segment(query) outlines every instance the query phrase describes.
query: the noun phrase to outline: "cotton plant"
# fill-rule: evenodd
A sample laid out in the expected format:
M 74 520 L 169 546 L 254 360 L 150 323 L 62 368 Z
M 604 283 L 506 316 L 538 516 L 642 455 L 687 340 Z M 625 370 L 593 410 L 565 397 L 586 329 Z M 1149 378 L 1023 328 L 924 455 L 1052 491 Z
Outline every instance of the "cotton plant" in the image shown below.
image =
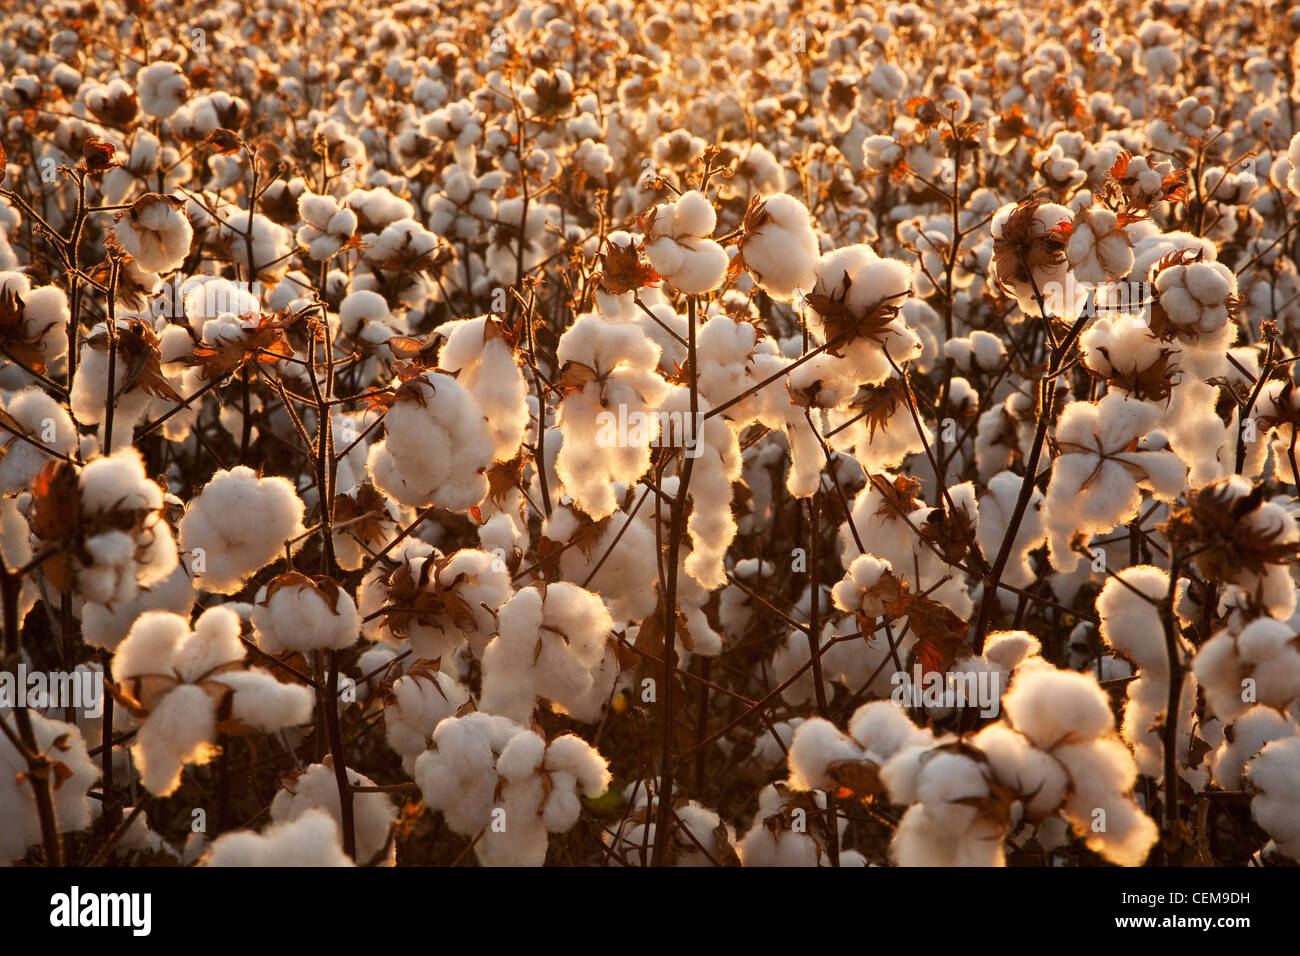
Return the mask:
M 475 839 L 475 856 L 485 866 L 541 866 L 545 860 L 550 833 L 565 833 L 577 823 L 581 810 L 580 797 L 594 798 L 605 792 L 611 778 L 605 759 L 582 738 L 567 733 L 549 740 L 501 715 L 474 713 L 441 721 L 434 732 L 429 749 L 416 759 L 414 775 L 429 808 L 440 811 L 450 830 Z
M 55 286 L 34 285 L 28 276 L 16 271 L 0 271 L 0 305 L 4 309 L 5 321 L 0 332 L 0 342 L 12 357 L 38 372 L 53 364 L 68 352 L 67 324 L 71 315 L 66 296 Z M 14 384 L 32 384 L 30 377 L 20 377 Z M 4 374 L 13 374 L 9 369 Z
M 312 691 L 300 685 L 282 683 L 267 670 L 246 666 L 239 615 L 227 607 L 215 606 L 201 613 L 191 626 L 185 617 L 165 611 L 149 611 L 139 617 L 114 656 L 115 693 L 139 723 L 131 752 L 143 786 L 156 796 L 168 796 L 178 788 L 184 766 L 206 764 L 215 756 L 218 733 L 269 732 L 310 721 L 314 703 Z

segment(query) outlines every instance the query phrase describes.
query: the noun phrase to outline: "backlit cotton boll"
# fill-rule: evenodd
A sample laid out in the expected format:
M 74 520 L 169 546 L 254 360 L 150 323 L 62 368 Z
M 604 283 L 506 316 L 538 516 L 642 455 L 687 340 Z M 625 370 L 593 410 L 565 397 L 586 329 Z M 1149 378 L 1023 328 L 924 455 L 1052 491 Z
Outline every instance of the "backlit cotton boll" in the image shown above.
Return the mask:
M 281 683 L 267 671 L 245 667 L 239 616 L 227 607 L 213 607 L 201 614 L 191 628 L 185 617 L 161 611 L 148 611 L 137 620 L 113 657 L 113 676 L 130 702 L 131 714 L 141 722 L 131 751 L 145 787 L 157 796 L 168 796 L 179 786 L 183 765 L 207 763 L 214 755 L 216 738 L 228 721 L 232 730 L 247 728 L 268 732 L 310 720 L 314 701 L 313 693 L 303 685 Z
M 345 867 L 356 865 L 343 851 L 339 823 L 324 810 L 311 808 L 294 818 L 275 823 L 259 833 L 248 830 L 236 830 L 220 836 L 201 860 L 200 865 L 211 867 Z
M 675 290 L 690 294 L 702 294 L 717 288 L 725 277 L 729 260 L 726 252 L 721 245 L 709 238 L 716 226 L 716 214 L 710 201 L 697 191 L 691 190 L 672 202 L 656 206 L 642 218 L 641 226 L 646 236 L 645 254 L 651 265 Z
M 406 640 L 419 658 L 434 659 L 450 654 L 467 641 L 474 656 L 478 658 L 496 630 L 496 612 L 514 594 L 505 564 L 494 554 L 465 548 L 447 557 L 423 542 L 408 540 L 377 564 L 363 579 L 358 600 L 366 637 L 396 643 Z
M 313 578 L 294 571 L 280 575 L 258 591 L 251 614 L 252 622 L 259 646 L 267 653 L 274 655 L 287 651 L 307 652 L 313 650 L 346 648 L 356 641 L 360 633 L 360 620 L 353 598 L 333 580 L 326 577 Z
M 342 206 L 333 197 L 316 195 L 305 192 L 298 198 L 298 210 L 305 224 L 297 232 L 297 243 L 308 247 L 308 254 L 312 259 L 327 260 L 336 255 L 357 229 L 358 219 L 355 212 Z
M 184 210 L 185 202 L 175 197 L 153 193 L 148 193 L 135 201 L 130 208 L 119 216 L 113 230 L 114 236 L 139 267 L 149 272 L 161 274 L 178 268 L 188 255 L 193 237 L 193 230 Z
M 404 767 L 408 773 L 413 773 L 415 761 L 428 747 L 429 740 L 441 721 L 454 716 L 471 699 L 469 690 L 451 676 L 427 666 L 414 665 L 407 674 L 397 679 L 384 699 L 383 715 L 387 742 L 402 759 Z
M 190 85 L 188 79 L 177 64 L 167 61 L 161 61 L 144 66 L 136 73 L 135 84 L 140 100 L 140 108 L 150 116 L 160 119 L 167 119 L 178 109 L 188 96 Z
M 219 471 L 190 502 L 180 523 L 181 548 L 194 574 L 196 586 L 202 590 L 223 594 L 233 594 L 242 588 L 250 576 L 272 561 L 284 555 L 286 542 L 302 534 L 304 506 L 291 483 L 280 477 L 259 477 L 247 466 L 238 466 L 234 469 Z
M 41 389 L 33 388 L 14 394 L 0 394 L 0 412 L 7 416 L 7 423 L 36 442 L 27 441 L 7 431 L 0 431 L 0 494 L 15 494 L 30 487 L 37 473 L 47 464 L 55 459 L 44 448 L 66 456 L 77 446 L 76 431 L 65 409 Z
M 47 755 L 52 764 L 51 778 L 59 780 L 59 786 L 49 788 L 54 814 L 61 831 L 72 833 L 90 826 L 92 819 L 91 799 L 86 793 L 100 775 L 100 767 L 88 755 L 87 746 L 76 726 L 33 713 L 29 716 L 37 752 Z M 0 839 L 0 867 L 21 860 L 32 846 L 41 843 L 42 833 L 35 791 L 26 778 L 30 771 L 26 757 L 15 747 L 7 735 L 0 735 Z M 6 709 L 1 718 L 13 726 L 11 713 Z
M 542 737 L 502 716 L 474 713 L 441 721 L 433 734 L 430 749 L 416 760 L 414 775 L 429 809 L 441 811 L 449 829 L 466 837 L 479 837 L 474 850 L 481 865 L 541 866 L 545 861 L 549 833 L 565 832 L 577 824 L 581 810 L 580 796 L 594 798 L 605 792 L 611 777 L 606 762 L 597 751 L 579 737 L 566 733 L 547 743 Z
M 808 292 L 816 280 L 816 267 L 819 256 L 819 245 L 807 208 L 795 198 L 781 193 L 753 200 L 746 214 L 743 235 L 739 242 L 740 252 L 745 267 L 755 278 L 761 288 L 777 301 L 790 301 L 798 288 Z
M 516 455 L 528 425 L 527 384 L 510 342 L 497 318 L 486 316 L 445 323 L 436 331 L 447 338 L 439 354 L 439 367 L 456 375 L 459 383 L 466 388 L 478 403 L 487 421 L 486 426 L 492 438 L 494 459 L 498 461 L 509 461 Z
M 1192 334 L 1208 334 L 1216 332 L 1229 322 L 1237 291 L 1236 277 L 1225 265 L 1215 262 L 1194 262 L 1186 265 L 1176 265 L 1163 269 L 1156 275 L 1154 283 L 1160 308 L 1172 323 L 1181 330 L 1185 329 Z
M 2 342 L 13 356 L 39 372 L 66 354 L 68 349 L 67 324 L 71 316 L 66 293 L 56 286 L 41 286 L 33 288 L 28 277 L 20 272 L 0 272 L 0 300 L 8 316 Z M 22 384 L 33 384 L 29 377 Z
M 403 382 L 384 420 L 385 437 L 371 446 L 366 464 L 375 487 L 411 508 L 432 505 L 454 511 L 464 511 L 480 503 L 489 490 L 485 473 L 493 459 L 493 446 L 483 411 L 471 393 L 452 376 L 434 369 Z
M 341 823 L 341 801 L 333 763 L 315 763 L 302 771 L 287 775 L 270 805 L 270 819 L 276 823 L 291 821 L 317 811 L 325 811 L 337 823 Z M 357 862 L 363 865 L 394 865 L 396 848 L 391 835 L 397 811 L 385 793 L 355 793 L 352 802 Z M 375 781 L 348 768 L 346 776 L 351 787 L 373 787 Z
M 506 716 L 519 723 L 529 723 L 540 698 L 549 701 L 553 709 L 570 714 L 576 721 L 596 721 L 607 700 L 619 668 L 612 644 L 613 621 L 600 597 L 574 584 L 557 581 L 544 588 L 531 587 L 520 590 L 497 613 L 498 633 L 483 652 L 483 688 L 479 704 L 482 711 Z

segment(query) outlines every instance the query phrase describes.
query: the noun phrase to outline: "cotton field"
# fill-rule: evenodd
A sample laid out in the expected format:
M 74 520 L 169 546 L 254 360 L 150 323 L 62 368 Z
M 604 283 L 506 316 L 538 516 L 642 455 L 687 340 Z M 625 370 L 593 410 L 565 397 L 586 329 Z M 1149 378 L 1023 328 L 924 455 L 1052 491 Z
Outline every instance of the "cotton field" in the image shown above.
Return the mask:
M 1300 642 L 1296 358 L 1300 353 L 1300 5 L 1213 0 L 1100 3 L 575 0 L 567 2 L 9 0 L 0 16 L 0 863 L 22 866 L 1294 866 L 1300 863 Z

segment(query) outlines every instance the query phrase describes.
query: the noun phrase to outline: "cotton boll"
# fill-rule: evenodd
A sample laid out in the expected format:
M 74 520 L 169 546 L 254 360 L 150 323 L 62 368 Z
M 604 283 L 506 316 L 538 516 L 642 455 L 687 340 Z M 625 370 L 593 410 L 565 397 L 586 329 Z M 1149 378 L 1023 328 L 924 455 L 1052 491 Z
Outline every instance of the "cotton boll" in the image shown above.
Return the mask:
M 1064 815 L 1078 834 L 1084 837 L 1090 848 L 1121 866 L 1140 866 L 1158 838 L 1157 824 L 1133 804 L 1130 794 L 1137 778 L 1137 769 L 1129 752 L 1122 742 L 1111 736 L 1092 741 L 1066 744 L 1055 749 L 1054 754 L 1069 771 L 1073 789 L 1065 804 Z
M 819 718 L 812 718 L 801 724 L 795 734 L 789 750 L 790 786 L 797 790 L 834 790 L 839 784 L 829 773 L 833 764 L 842 761 L 857 763 L 865 758 L 862 749 L 854 740 L 837 729 L 829 721 Z
M 271 802 L 270 815 L 273 822 L 280 823 L 295 820 L 315 810 L 325 811 L 340 826 L 342 817 L 338 784 L 333 766 L 317 762 L 287 781 Z M 364 865 L 377 861 L 384 865 L 394 865 L 396 848 L 390 834 L 396 818 L 396 811 L 387 795 L 382 793 L 360 793 L 353 796 L 353 806 L 357 862 Z M 351 787 L 374 787 L 373 780 L 348 768 L 347 777 Z
M 297 241 L 299 245 L 308 247 L 308 257 L 321 261 L 332 259 L 351 238 L 359 225 L 355 211 L 342 206 L 334 197 L 317 195 L 304 191 L 298 198 L 299 213 L 306 224 L 297 231 Z
M 34 444 L 8 432 L 0 432 L 0 494 L 12 495 L 30 487 L 38 472 L 55 458 L 42 449 L 47 448 L 65 456 L 71 455 L 77 444 L 76 430 L 65 409 L 39 388 L 30 388 L 13 395 L 0 395 L 0 409 L 7 417 L 7 424 L 33 439 Z
M 1062 453 L 1055 461 L 1044 502 L 1047 521 L 1049 556 L 1055 568 L 1066 573 L 1075 569 L 1079 556 L 1069 548 L 1074 533 L 1101 534 L 1136 516 L 1141 500 L 1141 490 L 1148 487 L 1160 500 L 1173 500 L 1185 487 L 1186 467 L 1171 451 L 1127 451 L 1130 443 L 1146 434 L 1160 418 L 1160 410 L 1152 404 L 1130 399 L 1121 392 L 1109 392 L 1099 403 L 1072 402 L 1063 409 L 1057 423 L 1056 442 Z
M 596 313 L 581 314 L 560 339 L 556 353 L 563 373 L 572 384 L 559 404 L 557 419 L 564 438 L 556 459 L 556 471 L 576 506 L 598 521 L 612 513 L 618 505 L 610 486 L 616 481 L 628 486 L 638 480 L 650 466 L 650 445 L 659 438 L 660 417 L 652 413 L 667 393 L 667 385 L 656 371 L 660 349 L 634 324 L 609 322 Z
M 1272 836 L 1280 851 L 1295 859 L 1300 859 L 1300 754 L 1300 738 L 1292 737 L 1269 743 L 1249 762 L 1246 781 L 1258 792 L 1251 804 L 1252 817 Z
M 174 114 L 188 96 L 190 85 L 188 79 L 177 64 L 167 61 L 159 61 L 143 67 L 135 74 L 135 86 L 139 95 L 141 109 L 152 117 L 165 120 Z
M 171 196 L 154 193 L 147 193 L 134 202 L 131 207 L 117 218 L 113 232 L 114 236 L 139 267 L 149 272 L 163 274 L 179 267 L 188 255 L 193 238 L 193 229 L 184 211 L 184 201 Z
M 48 789 L 60 832 L 74 832 L 87 828 L 92 823 L 92 807 L 87 791 L 100 775 L 99 767 L 88 755 L 86 744 L 77 726 L 33 713 L 29 715 L 36 751 L 47 756 L 54 764 L 53 776 L 59 784 Z M 25 778 L 30 771 L 25 757 L 13 746 L 7 735 L 0 735 L 0 818 L 5 822 L 0 828 L 0 867 L 22 859 L 30 847 L 41 842 L 41 827 L 34 789 Z M 3 719 L 11 725 L 11 715 L 6 712 Z
M 1232 724 L 1231 741 L 1226 734 L 1210 758 L 1212 778 L 1215 785 L 1228 790 L 1239 789 L 1249 760 L 1271 741 L 1285 739 L 1300 735 L 1300 729 L 1291 717 L 1265 705 L 1256 705 L 1243 712 Z
M 397 399 L 384 418 L 385 438 L 371 446 L 368 457 L 368 469 L 375 487 L 411 508 L 433 505 L 455 511 L 467 510 L 482 501 L 489 488 L 484 473 L 492 461 L 493 445 L 486 431 L 484 412 L 471 393 L 452 376 L 433 369 L 402 384 Z
M 489 315 L 446 323 L 436 330 L 448 338 L 439 353 L 439 367 L 457 375 L 457 379 L 476 399 L 484 414 L 493 443 L 495 461 L 508 461 L 515 457 L 528 426 L 529 416 L 526 399 L 528 387 L 512 347 L 496 321 Z
M 1114 724 L 1108 697 L 1092 676 L 1068 671 L 1036 668 L 1018 673 L 1001 701 L 1006 718 L 1041 749 L 1049 749 L 1068 738 L 1089 739 L 1100 737 L 1112 731 Z
M 135 620 L 148 610 L 168 611 L 187 617 L 194 603 L 196 593 L 185 565 L 177 561 L 169 575 L 147 587 L 139 587 L 135 597 L 128 601 L 115 601 L 110 605 L 86 601 L 81 613 L 82 636 L 87 645 L 112 650 L 125 638 Z
M 643 498 L 635 519 L 630 516 L 636 505 L 627 505 L 596 524 L 571 506 L 561 505 L 553 509 L 551 517 L 542 524 L 542 535 L 550 541 L 563 542 L 582 536 L 590 545 L 569 548 L 559 555 L 559 571 L 562 579 L 582 585 L 600 596 L 616 622 L 641 620 L 653 612 L 657 599 L 655 584 L 658 572 L 652 518 L 653 502 Z
M 819 246 L 807 208 L 796 199 L 786 194 L 780 193 L 752 201 L 746 215 L 744 234 L 739 242 L 740 252 L 744 264 L 762 289 L 777 301 L 789 301 L 797 290 L 810 290 L 816 280 L 816 268 L 819 257 Z
M 645 254 L 652 267 L 678 291 L 689 294 L 702 294 L 717 288 L 723 281 L 728 265 L 728 257 L 723 247 L 709 238 L 716 225 L 716 214 L 711 203 L 699 191 L 691 190 L 672 202 L 656 206 L 642 217 L 641 225 L 646 235 Z
M 29 278 L 21 272 L 0 272 L 0 300 L 5 301 L 12 325 L 5 329 L 5 344 L 10 351 L 32 368 L 40 371 L 68 353 L 67 325 L 71 317 L 67 294 L 57 286 L 41 286 L 33 289 Z M 24 373 L 23 384 L 32 384 Z
M 345 867 L 356 865 L 343 851 L 340 825 L 326 810 L 310 809 L 293 818 L 272 825 L 260 834 L 245 830 L 231 831 L 219 837 L 202 859 L 202 865 L 210 867 Z
M 540 697 L 585 723 L 597 719 L 610 692 L 618 668 L 610 668 L 612 620 L 599 596 L 567 582 L 555 582 L 542 591 L 536 587 L 521 590 L 502 606 L 497 616 L 498 633 L 483 652 L 483 686 L 479 707 L 486 712 L 503 715 L 521 723 L 529 721 Z
M 735 847 L 743 866 L 830 866 L 830 859 L 822 829 L 811 814 L 825 807 L 825 796 L 819 792 L 806 795 L 791 794 L 782 784 L 768 785 L 759 793 L 759 809 L 751 828 Z
M 286 651 L 305 652 L 322 649 L 343 649 L 354 643 L 360 633 L 360 621 L 353 598 L 333 580 L 325 577 L 313 579 L 299 572 L 289 572 L 275 578 L 257 592 L 251 616 L 259 646 L 269 654 L 276 655 Z
M 413 772 L 416 759 L 427 750 L 428 741 L 441 721 L 454 715 L 470 698 L 469 690 L 449 675 L 438 671 L 420 668 L 394 681 L 386 697 L 383 711 L 386 737 L 390 746 L 399 754 L 408 773 Z
M 251 575 L 283 554 L 285 542 L 302 534 L 303 505 L 291 483 L 280 477 L 259 478 L 248 466 L 238 466 L 233 469 L 219 471 L 189 503 L 180 524 L 181 548 L 186 553 L 198 588 L 220 594 L 232 594 L 241 589 Z

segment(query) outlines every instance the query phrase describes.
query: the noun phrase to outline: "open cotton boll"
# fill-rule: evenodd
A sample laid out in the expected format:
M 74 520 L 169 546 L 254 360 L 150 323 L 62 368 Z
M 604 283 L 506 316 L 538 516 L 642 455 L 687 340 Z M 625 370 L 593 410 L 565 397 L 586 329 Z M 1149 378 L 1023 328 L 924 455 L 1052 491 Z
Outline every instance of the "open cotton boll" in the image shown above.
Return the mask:
M 1270 742 L 1249 762 L 1246 774 L 1247 783 L 1257 791 L 1251 803 L 1252 816 L 1273 838 L 1279 850 L 1294 859 L 1300 860 L 1300 736 Z
M 528 387 L 513 348 L 498 320 L 488 314 L 476 318 L 449 322 L 438 327 L 437 333 L 446 336 L 446 342 L 438 353 L 438 366 L 457 376 L 457 381 L 471 393 L 482 409 L 493 444 L 495 460 L 504 462 L 512 459 L 518 451 L 529 423 L 529 412 L 526 400 Z
M 978 522 L 975 531 L 975 542 L 986 555 L 996 555 L 1002 543 L 1022 487 L 1023 477 L 1004 470 L 988 480 L 986 493 L 979 499 Z M 1035 575 L 1029 553 L 1041 546 L 1046 538 L 1042 510 L 1043 494 L 1034 487 L 1013 541 L 1008 562 L 1004 569 L 1003 580 L 1016 587 L 1027 587 L 1034 579 Z M 1012 593 L 999 591 L 999 599 L 1015 599 Z
M 285 542 L 302 534 L 304 506 L 291 483 L 282 477 L 258 477 L 250 468 L 241 465 L 233 469 L 219 471 L 188 504 L 180 524 L 181 550 L 185 552 L 197 586 L 201 589 L 220 594 L 233 594 L 241 589 L 252 574 L 283 555 Z
M 147 611 L 136 621 L 114 657 L 114 676 L 133 701 L 132 715 L 141 722 L 132 751 L 144 786 L 157 796 L 167 796 L 179 786 L 181 769 L 186 764 L 204 764 L 212 757 L 219 726 L 218 715 L 224 711 L 237 725 L 267 732 L 310 720 L 314 698 L 309 688 L 281 683 L 265 671 L 245 667 L 239 617 L 227 607 L 214 607 L 201 614 L 191 629 L 185 617 L 163 611 Z
M 88 754 L 86 744 L 78 727 L 34 713 L 29 714 L 36 751 L 47 756 L 53 764 L 52 776 L 59 784 L 48 789 L 60 832 L 70 833 L 85 829 L 92 823 L 92 807 L 87 792 L 100 775 L 100 769 Z M 30 847 L 41 842 L 42 834 L 35 792 L 25 775 L 30 772 L 27 761 L 6 735 L 0 735 L 0 833 L 0 868 L 22 859 Z M 6 711 L 2 718 L 12 725 L 11 715 Z
M 30 488 L 38 472 L 48 463 L 55 460 L 44 448 L 65 456 L 71 455 L 77 444 L 76 430 L 67 412 L 61 405 L 39 388 L 30 388 L 16 394 L 8 393 L 0 395 L 0 412 L 7 416 L 6 423 L 34 441 L 27 441 L 7 431 L 0 432 L 0 494 L 11 495 Z
M 506 564 L 491 553 L 465 548 L 447 557 L 422 542 L 406 542 L 400 551 L 390 552 L 392 562 L 379 562 L 364 578 L 359 595 L 363 630 L 367 637 L 397 643 L 406 639 L 418 657 L 431 660 L 445 656 L 468 641 L 471 652 L 478 658 L 496 630 L 496 612 L 514 593 Z
M 558 505 L 543 523 L 541 534 L 547 541 L 566 542 L 579 538 L 591 545 L 566 548 L 558 557 L 560 578 L 581 584 L 601 597 L 616 622 L 639 621 L 653 612 L 657 599 L 656 588 L 658 565 L 652 516 L 653 502 L 645 499 L 633 520 L 628 517 L 636 504 L 626 505 L 597 524 L 572 506 Z M 598 571 L 594 568 L 604 558 Z
M 783 193 L 754 199 L 749 206 L 744 223 L 744 232 L 738 244 L 744 265 L 761 288 L 777 301 L 790 301 L 796 290 L 810 291 L 816 279 L 816 268 L 820 255 L 819 243 L 807 207 L 795 198 Z
M 1077 316 L 1086 297 L 1086 290 L 1075 281 L 1066 252 L 1073 215 L 1065 206 L 1030 198 L 1018 204 L 1003 205 L 989 223 L 993 240 L 993 255 L 989 279 L 993 288 L 1016 299 L 1020 309 L 1027 317 L 1040 314 L 1039 296 L 1042 300 L 1041 310 L 1050 316 Z
M 696 190 L 690 190 L 671 202 L 655 206 L 641 218 L 640 225 L 646 236 L 645 254 L 653 269 L 680 293 L 699 294 L 709 292 L 721 285 L 727 270 L 729 259 L 723 247 L 709 238 L 716 226 L 716 214 L 710 201 Z
M 360 619 L 353 598 L 330 577 L 313 578 L 293 570 L 277 577 L 259 589 L 254 602 L 251 618 L 258 644 L 267 654 L 276 655 L 286 651 L 305 653 L 314 650 L 347 648 L 360 636 Z
M 188 255 L 193 237 L 193 229 L 184 211 L 185 201 L 175 197 L 147 192 L 116 218 L 113 235 L 138 266 L 148 272 L 163 274 L 179 267 Z
M 576 824 L 581 808 L 578 796 L 597 797 L 606 790 L 610 777 L 606 761 L 587 742 L 567 733 L 548 743 L 539 735 L 503 717 L 480 712 L 443 720 L 434 732 L 430 749 L 416 760 L 414 775 L 429 808 L 441 811 L 448 826 L 459 834 L 478 837 L 474 850 L 481 865 L 541 866 L 545 861 L 549 832 L 564 832 Z
M 303 192 L 298 199 L 298 210 L 305 223 L 297 232 L 297 243 L 308 248 L 308 256 L 313 259 L 324 261 L 336 255 L 354 234 L 358 225 L 358 217 L 354 211 L 341 205 L 334 197 Z
M 201 865 L 212 867 L 345 867 L 356 865 L 343 851 L 341 831 L 338 823 L 326 810 L 310 809 L 296 817 L 273 824 L 259 834 L 248 830 L 236 830 L 220 836 L 202 858 Z
M 834 790 L 840 785 L 835 776 L 835 766 L 843 761 L 859 767 L 864 759 L 863 749 L 854 739 L 837 729 L 831 722 L 821 718 L 811 718 L 799 726 L 789 747 L 790 786 L 797 790 Z
M 618 669 L 611 640 L 614 623 L 599 596 L 568 582 L 554 582 L 544 589 L 525 587 L 502 606 L 497 615 L 498 633 L 483 652 L 483 678 L 479 709 L 489 713 L 504 715 L 520 723 L 529 723 L 540 697 L 582 723 L 597 719 L 611 691 Z
M 416 667 L 395 681 L 385 697 L 383 710 L 386 738 L 389 744 L 399 755 L 407 772 L 413 772 L 416 759 L 428 749 L 428 741 L 441 721 L 455 715 L 470 699 L 470 691 L 450 675 L 425 667 Z
M 1065 803 L 1063 814 L 1077 834 L 1083 837 L 1089 848 L 1121 866 L 1141 866 L 1159 837 L 1157 824 L 1133 802 L 1132 791 L 1137 779 L 1137 769 L 1126 746 L 1113 736 L 1090 741 L 1064 744 L 1052 752 L 1069 772 L 1073 788 Z
M 1194 335 L 1211 335 L 1229 323 L 1237 292 L 1237 281 L 1231 270 L 1219 262 L 1194 262 L 1170 266 L 1159 271 L 1154 278 L 1159 307 L 1167 318 L 1178 330 Z
M 334 768 L 331 764 L 317 763 L 283 781 L 270 806 L 270 817 L 276 824 L 296 820 L 313 811 L 325 811 L 340 827 L 342 818 L 339 789 Z M 355 793 L 352 800 L 355 831 L 357 862 L 362 865 L 377 863 L 390 866 L 395 864 L 396 846 L 390 835 L 397 815 L 396 809 L 385 793 Z M 346 774 L 351 787 L 373 787 L 375 781 L 349 768 Z
M 177 64 L 169 61 L 158 61 L 143 67 L 135 74 L 135 86 L 139 96 L 140 109 L 156 119 L 168 119 L 178 109 L 188 96 L 190 85 L 188 79 Z
M 163 493 L 157 485 L 146 477 L 139 451 L 128 446 L 107 457 L 96 458 L 78 472 L 69 462 L 50 465 L 48 492 L 36 500 L 32 528 L 37 535 L 47 532 L 52 536 L 43 544 L 63 550 L 62 558 L 44 564 L 42 572 L 49 583 L 99 604 L 133 600 L 139 589 L 161 581 L 177 566 L 176 546 L 170 527 L 162 517 Z M 58 515 L 65 510 L 73 510 L 77 518 L 71 523 Z
M 1117 214 L 1108 209 L 1082 209 L 1074 216 L 1073 227 L 1065 252 L 1068 261 L 1077 278 L 1082 282 L 1099 283 L 1113 281 L 1128 275 L 1134 264 L 1132 241 L 1119 223 Z
M 555 464 L 557 474 L 577 506 L 597 521 L 613 513 L 618 504 L 611 487 L 616 481 L 630 486 L 649 469 L 651 444 L 659 439 L 661 417 L 654 413 L 667 391 L 667 384 L 657 372 L 659 348 L 636 324 L 610 322 L 594 312 L 579 316 L 559 340 L 556 353 L 566 387 L 556 413 L 563 439 Z
M 292 234 L 285 228 L 260 213 L 244 211 L 230 211 L 224 216 L 217 233 L 217 240 L 231 259 L 242 271 L 245 276 L 254 275 L 258 281 L 271 285 L 275 284 L 288 272 L 290 254 L 293 248 Z
M 54 285 L 32 288 L 29 278 L 21 272 L 0 272 L 0 302 L 4 302 L 8 316 L 3 342 L 11 353 L 39 372 L 68 353 L 67 326 L 71 316 L 67 294 Z M 32 384 L 28 379 L 23 384 Z
M 1018 672 L 1002 700 L 1002 708 L 1009 722 L 1041 749 L 1049 750 L 1066 739 L 1091 739 L 1104 736 L 1113 730 L 1114 724 L 1108 696 L 1092 676 L 1068 671 L 1045 668 L 1034 668 Z
M 193 606 L 196 593 L 185 565 L 178 561 L 166 577 L 146 587 L 139 587 L 134 598 L 127 601 L 116 600 L 109 605 L 87 601 L 80 613 L 82 637 L 87 645 L 112 650 L 125 638 L 135 620 L 148 610 L 168 611 L 187 616 Z
M 1221 631 L 1202 645 L 1193 662 L 1193 670 L 1204 688 L 1209 709 L 1224 722 L 1232 722 L 1256 702 L 1283 711 L 1300 696 L 1300 643 L 1293 628 L 1287 623 L 1264 617 L 1250 622 L 1236 636 L 1228 630 Z
M 1271 707 L 1261 704 L 1250 707 L 1231 724 L 1231 740 L 1226 732 L 1209 759 L 1214 784 L 1226 790 L 1240 789 L 1248 761 L 1271 741 L 1300 736 L 1300 727 L 1293 718 Z
M 831 866 L 826 829 L 816 814 L 826 807 L 825 795 L 820 791 L 793 793 L 782 783 L 766 785 L 759 795 L 759 807 L 752 826 L 735 848 L 743 866 L 752 867 L 782 866 L 787 867 Z
M 372 444 L 366 462 L 375 487 L 411 508 L 433 505 L 453 511 L 464 511 L 480 503 L 488 492 L 488 483 L 484 473 L 492 463 L 493 447 L 482 408 L 467 389 L 450 375 L 432 369 L 404 382 L 384 420 L 385 438 Z
M 1078 565 L 1079 556 L 1069 545 L 1076 532 L 1090 535 L 1105 533 L 1136 516 L 1144 489 L 1149 489 L 1159 500 L 1172 501 L 1185 487 L 1187 466 L 1168 450 L 1132 450 L 1134 443 L 1152 429 L 1162 416 L 1158 407 L 1114 391 L 1097 402 L 1070 402 L 1062 411 L 1056 425 L 1056 443 L 1061 452 L 1054 463 L 1044 502 L 1051 563 L 1057 570 L 1068 573 Z

